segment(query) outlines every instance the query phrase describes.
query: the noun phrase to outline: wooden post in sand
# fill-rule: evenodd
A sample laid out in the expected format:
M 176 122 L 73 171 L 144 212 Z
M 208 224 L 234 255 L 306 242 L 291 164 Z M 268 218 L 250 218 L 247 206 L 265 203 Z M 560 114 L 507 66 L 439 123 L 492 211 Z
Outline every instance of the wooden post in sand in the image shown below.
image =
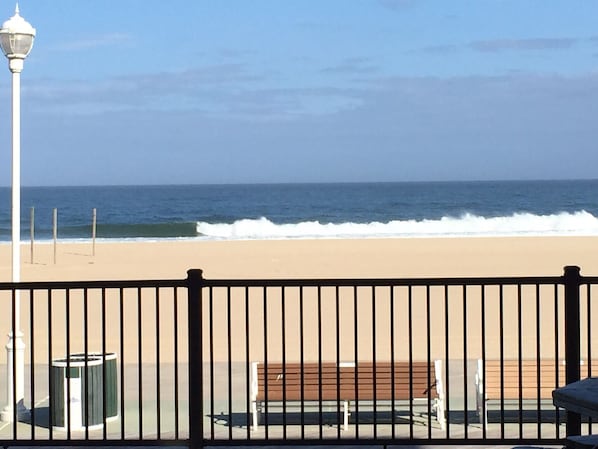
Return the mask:
M 53 232 L 54 252 L 54 264 L 56 264 L 57 258 L 57 208 L 53 208 Z
M 31 241 L 30 250 L 30 263 L 33 264 L 34 262 L 34 215 L 35 217 L 34 207 L 31 207 L 30 212 L 30 243 Z
M 97 213 L 96 208 L 93 208 L 92 217 L 92 256 L 95 256 L 96 231 L 97 219 Z

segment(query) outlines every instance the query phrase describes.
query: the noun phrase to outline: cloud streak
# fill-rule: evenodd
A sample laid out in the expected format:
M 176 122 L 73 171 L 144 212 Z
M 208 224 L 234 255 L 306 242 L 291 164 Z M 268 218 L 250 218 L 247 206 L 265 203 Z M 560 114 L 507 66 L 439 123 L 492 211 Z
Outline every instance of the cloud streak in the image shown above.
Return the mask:
M 146 159 L 148 150 L 164 155 L 165 164 L 178 154 L 200 152 L 202 166 L 227 167 L 223 180 L 205 172 L 202 182 L 239 180 L 266 167 L 281 180 L 294 180 L 301 173 L 317 177 L 314 167 L 323 174 L 361 176 L 364 180 L 389 179 L 500 178 L 590 176 L 598 160 L 595 144 L 598 138 L 592 114 L 598 99 L 598 75 L 568 77 L 556 75 L 518 74 L 500 76 L 426 77 L 376 77 L 356 88 L 337 88 L 325 78 L 317 87 L 271 87 L 259 81 L 236 83 L 231 79 L 221 84 L 206 85 L 200 82 L 206 74 L 199 71 L 163 74 L 94 84 L 55 83 L 53 95 L 43 103 L 54 110 L 41 108 L 37 97 L 47 85 L 34 85 L 26 94 L 34 97 L 25 102 L 30 130 L 26 137 L 34 140 L 27 146 L 38 152 L 28 166 L 38 166 L 42 181 L 48 177 L 47 166 L 65 146 L 64 139 L 75 139 L 65 159 L 80 154 L 80 148 L 99 154 L 109 151 L 134 153 Z M 101 182 L 97 165 L 82 157 L 80 171 Z M 192 164 L 182 164 L 176 169 L 182 180 L 192 181 L 198 172 Z M 149 177 L 165 173 L 161 165 L 147 172 Z M 155 88 L 159 83 L 172 84 L 175 91 Z M 239 68 L 238 76 L 243 79 L 245 75 Z
M 78 39 L 71 42 L 65 42 L 56 46 L 54 49 L 57 51 L 81 51 L 88 50 L 93 48 L 106 47 L 126 44 L 129 45 L 133 42 L 132 36 L 126 33 L 112 32 L 114 33 L 108 33 L 101 35 L 88 37 L 83 39 Z
M 181 72 L 150 74 L 143 76 L 120 77 L 102 81 L 78 81 L 62 82 L 43 80 L 28 83 L 24 93 L 28 98 L 26 102 L 38 114 L 59 113 L 68 114 L 94 114 L 113 111 L 164 111 L 192 111 L 206 117 L 253 121 L 284 121 L 307 117 L 333 116 L 354 111 L 368 111 L 362 119 L 366 123 L 411 123 L 410 129 L 427 128 L 432 117 L 445 117 L 433 126 L 439 127 L 458 119 L 477 124 L 480 130 L 497 122 L 489 116 L 503 110 L 506 117 L 521 111 L 542 115 L 551 110 L 576 110 L 577 103 L 587 103 L 591 93 L 598 92 L 598 77 L 588 75 L 578 77 L 548 76 L 520 73 L 496 77 L 476 76 L 442 78 L 428 77 L 393 77 L 369 76 L 357 84 L 342 86 L 325 76 L 312 86 L 292 85 L 273 86 L 267 76 L 254 73 L 242 64 L 222 64 Z M 359 67 L 369 61 L 357 58 L 351 61 Z
M 411 8 L 415 5 L 415 0 L 378 0 L 378 3 L 385 8 L 395 11 L 400 11 Z
M 445 44 L 447 45 L 437 45 L 424 47 L 422 50 L 425 53 L 434 55 L 449 54 L 454 53 L 458 51 L 459 47 L 455 45 Z
M 474 41 L 469 44 L 469 48 L 481 52 L 490 52 L 494 53 L 506 51 L 536 51 L 562 49 L 567 49 L 573 47 L 578 41 L 578 39 L 572 38 L 530 38 L 528 39 L 505 39 L 483 40 Z
M 354 57 L 356 58 L 346 58 L 337 65 L 326 67 L 321 70 L 322 73 L 339 74 L 359 74 L 359 75 L 376 72 L 378 70 L 378 66 L 374 64 L 370 58 Z

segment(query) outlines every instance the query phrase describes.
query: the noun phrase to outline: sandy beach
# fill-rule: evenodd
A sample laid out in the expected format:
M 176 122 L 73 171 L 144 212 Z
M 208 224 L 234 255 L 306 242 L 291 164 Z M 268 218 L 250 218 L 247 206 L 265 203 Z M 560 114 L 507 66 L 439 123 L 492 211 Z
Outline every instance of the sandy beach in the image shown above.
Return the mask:
M 22 280 L 30 281 L 75 280 L 127 280 L 182 279 L 189 268 L 201 268 L 206 279 L 307 278 L 405 278 L 503 276 L 559 276 L 565 265 L 579 265 L 585 275 L 598 274 L 598 237 L 502 238 L 224 241 L 181 241 L 97 243 L 94 257 L 91 243 L 58 243 L 55 265 L 53 244 L 35 245 L 34 264 L 30 264 L 30 246 L 23 244 Z M 407 289 L 396 289 L 395 298 L 396 357 L 407 358 L 408 329 L 411 321 L 414 357 L 425 360 L 429 340 L 433 358 L 444 358 L 448 344 L 450 357 L 473 359 L 481 355 L 480 289 L 468 291 L 467 322 L 463 323 L 462 291 L 458 288 L 449 289 L 451 300 L 446 306 L 442 288 L 431 289 L 430 305 L 426 305 L 424 287 L 413 290 L 413 311 L 408 316 Z M 264 314 L 268 313 L 269 359 L 282 358 L 283 344 L 288 358 L 299 358 L 299 298 L 297 290 L 286 291 L 286 327 L 284 339 L 280 322 L 281 310 L 280 293 L 269 291 L 268 311 L 264 312 L 262 292 L 252 292 L 247 303 L 241 290 L 232 292 L 232 308 L 229 312 L 224 289 L 213 291 L 213 329 L 204 324 L 206 351 L 213 350 L 215 361 L 229 358 L 227 318 L 231 317 L 231 358 L 244 361 L 246 337 L 251 340 L 250 360 L 263 360 Z M 374 344 L 372 327 L 375 323 L 377 359 L 389 358 L 389 290 L 377 290 L 374 313 L 371 291 L 360 290 L 359 308 L 354 307 L 351 289 L 341 290 L 339 341 L 342 359 L 353 359 L 355 342 L 359 344 L 359 357 L 370 358 Z M 172 291 L 160 292 L 160 334 L 156 333 L 156 293 L 148 288 L 140 311 L 135 300 L 126 300 L 124 308 L 124 345 L 127 361 L 136 362 L 140 351 L 145 362 L 154 362 L 159 344 L 161 361 L 171 360 L 173 352 L 173 328 Z M 323 289 L 322 296 L 323 357 L 334 360 L 337 345 L 334 292 Z M 304 350 L 310 359 L 318 356 L 316 290 L 305 291 Z M 545 288 L 541 313 L 541 353 L 547 356 L 554 354 L 554 288 Z M 504 329 L 506 354 L 515 358 L 517 351 L 516 290 L 505 288 L 504 312 L 506 319 Z M 53 357 L 66 353 L 65 319 L 66 313 L 64 293 L 58 292 L 53 297 Z M 486 349 L 491 352 L 498 351 L 498 291 L 496 287 L 486 293 Z M 46 359 L 48 334 L 46 292 L 39 292 L 36 297 L 35 338 L 39 358 Z M 107 292 L 107 349 L 120 353 L 118 292 Z M 536 302 L 524 300 L 523 312 L 524 357 L 534 357 L 536 349 Z M 71 298 L 71 352 L 82 351 L 83 319 L 81 292 L 73 292 Z M 97 352 L 101 347 L 100 292 L 89 295 L 89 347 Z M 181 292 L 179 308 L 180 359 L 186 359 L 186 336 L 185 292 Z M 0 245 L 0 278 L 9 280 L 10 245 Z M 29 301 L 25 299 L 22 306 L 22 331 L 29 333 Z M 7 333 L 10 327 L 10 313 L 3 313 L 0 332 Z M 468 333 L 467 355 L 462 353 L 464 332 Z M 143 321 L 141 340 L 136 323 L 140 313 Z M 523 289 L 524 297 L 534 298 L 535 289 Z M 246 311 L 250 316 L 251 329 L 245 329 Z M 360 320 L 358 331 L 353 324 L 356 314 Z M 206 300 L 204 308 L 207 318 L 210 305 Z M 431 314 L 429 326 L 426 321 L 429 306 Z M 451 343 L 445 343 L 445 331 Z M 8 296 L 4 306 L 11 306 Z
M 184 278 L 189 268 L 201 268 L 206 278 L 327 278 L 430 277 L 560 275 L 565 265 L 579 265 L 585 275 L 598 274 L 598 237 L 514 237 L 510 238 L 447 238 L 323 240 L 215 241 L 176 241 L 97 243 L 94 257 L 91 243 L 58 243 L 55 265 L 53 244 L 47 243 L 34 245 L 34 260 L 31 264 L 30 243 L 22 244 L 22 281 L 64 280 L 159 279 Z M 0 280 L 10 281 L 10 244 L 1 244 L 0 249 Z

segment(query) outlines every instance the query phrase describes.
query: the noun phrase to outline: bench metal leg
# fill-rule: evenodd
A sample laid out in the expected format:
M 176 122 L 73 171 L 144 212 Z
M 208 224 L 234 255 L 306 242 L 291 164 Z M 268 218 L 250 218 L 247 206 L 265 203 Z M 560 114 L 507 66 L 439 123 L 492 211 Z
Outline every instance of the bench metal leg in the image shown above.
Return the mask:
M 259 419 L 257 403 L 258 402 L 254 401 L 252 403 L 252 408 L 251 412 L 252 416 L 252 424 L 253 430 L 257 430 L 258 428 L 258 423 Z
M 349 401 L 343 401 L 343 425 L 342 429 L 346 431 L 348 430 L 349 410 Z
M 441 430 L 446 430 L 446 419 L 447 419 L 444 400 L 442 399 L 437 399 L 436 398 L 434 407 L 436 411 L 436 418 L 441 428 Z

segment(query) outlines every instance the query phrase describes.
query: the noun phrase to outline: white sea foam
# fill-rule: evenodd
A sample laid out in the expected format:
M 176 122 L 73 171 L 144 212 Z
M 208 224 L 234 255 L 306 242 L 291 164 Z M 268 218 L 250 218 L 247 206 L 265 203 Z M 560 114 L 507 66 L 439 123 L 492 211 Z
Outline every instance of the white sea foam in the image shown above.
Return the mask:
M 384 223 L 379 222 L 361 223 L 342 223 L 338 224 L 309 221 L 292 224 L 276 224 L 266 218 L 237 220 L 233 224 L 197 222 L 197 231 L 200 237 L 208 239 L 289 239 L 312 238 L 377 238 L 400 237 L 455 237 L 498 236 L 590 235 L 598 235 L 598 218 L 583 210 L 573 213 L 561 213 L 549 215 L 538 215 L 527 213 L 518 213 L 510 216 L 492 217 L 485 217 L 468 214 L 458 217 L 444 217 L 440 219 L 408 220 L 397 220 Z

